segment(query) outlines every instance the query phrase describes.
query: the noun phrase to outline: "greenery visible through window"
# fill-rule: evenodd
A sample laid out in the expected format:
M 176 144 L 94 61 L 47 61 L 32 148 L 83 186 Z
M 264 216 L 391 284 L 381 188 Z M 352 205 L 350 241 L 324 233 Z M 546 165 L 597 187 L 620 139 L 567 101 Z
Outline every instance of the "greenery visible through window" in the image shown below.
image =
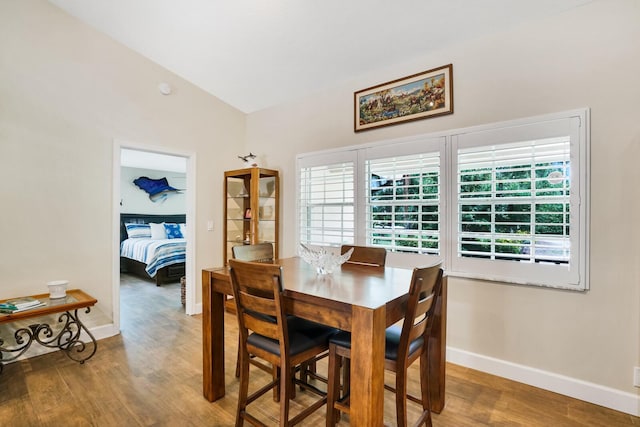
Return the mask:
M 570 212 L 569 195 L 570 184 L 569 137 L 563 137 L 494 146 L 458 150 L 458 160 L 459 252 L 460 256 L 521 261 L 568 263 L 570 250 Z
M 440 164 L 439 153 L 422 154 L 371 160 L 366 161 L 367 176 L 369 177 L 367 192 L 367 226 L 366 233 L 368 245 L 381 246 L 399 252 L 407 252 L 440 254 Z

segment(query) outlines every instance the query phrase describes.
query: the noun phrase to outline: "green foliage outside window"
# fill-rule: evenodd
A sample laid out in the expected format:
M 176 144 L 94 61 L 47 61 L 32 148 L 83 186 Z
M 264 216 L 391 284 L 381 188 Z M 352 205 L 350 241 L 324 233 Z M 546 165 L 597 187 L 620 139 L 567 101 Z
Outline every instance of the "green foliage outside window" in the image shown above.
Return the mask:
M 459 178 L 459 205 L 460 231 L 466 235 L 461 241 L 462 256 L 479 257 L 491 257 L 490 253 L 510 255 L 508 259 L 528 259 L 532 244 L 544 246 L 544 238 L 567 238 L 569 234 L 569 178 L 569 162 L 531 164 L 501 167 L 469 169 L 461 170 Z M 562 179 L 549 179 L 559 174 Z M 547 252 L 553 252 L 554 248 L 546 248 Z M 562 252 L 555 249 L 556 257 Z
M 426 172 L 420 173 L 406 174 L 398 179 L 389 179 L 372 174 L 370 199 L 371 209 L 371 225 L 374 230 L 381 230 L 372 234 L 372 244 L 381 246 L 394 247 L 401 252 L 407 247 L 407 252 L 421 252 L 436 253 L 439 248 L 438 234 L 439 230 L 439 179 L 438 172 Z

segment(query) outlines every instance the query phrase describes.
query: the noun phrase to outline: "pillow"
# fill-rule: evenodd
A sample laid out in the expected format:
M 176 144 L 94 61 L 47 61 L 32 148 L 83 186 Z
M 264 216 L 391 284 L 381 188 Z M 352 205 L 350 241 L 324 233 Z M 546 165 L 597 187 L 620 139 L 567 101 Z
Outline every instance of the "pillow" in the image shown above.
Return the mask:
M 167 237 L 164 226 L 164 223 L 150 223 L 151 235 L 151 239 L 159 240 L 160 239 L 167 239 Z
M 180 227 L 180 231 L 184 239 L 185 237 L 186 239 L 186 224 L 184 223 L 180 223 L 179 225 Z
M 129 238 L 151 238 L 151 227 L 147 224 L 125 223 L 125 227 Z
M 183 235 L 179 224 L 171 223 L 164 223 L 164 227 L 166 234 L 167 238 L 170 239 L 183 238 Z

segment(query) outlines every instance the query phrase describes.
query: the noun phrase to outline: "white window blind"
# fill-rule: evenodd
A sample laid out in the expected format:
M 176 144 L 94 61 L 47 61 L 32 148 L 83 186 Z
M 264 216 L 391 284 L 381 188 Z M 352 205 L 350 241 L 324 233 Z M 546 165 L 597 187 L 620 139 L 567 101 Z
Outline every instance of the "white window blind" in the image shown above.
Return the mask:
M 514 143 L 458 149 L 458 170 L 457 174 L 459 230 L 457 236 L 458 256 L 531 262 L 569 263 L 570 249 L 570 140 L 568 136 Z
M 340 245 L 344 243 L 354 243 L 354 204 L 355 200 L 354 191 L 355 180 L 354 173 L 354 162 L 347 161 L 324 165 L 304 167 L 299 170 L 300 187 L 299 198 L 299 235 L 301 243 L 316 245 Z
M 366 235 L 367 245 L 385 247 L 393 251 L 400 252 L 428 253 L 436 255 L 440 253 L 440 152 L 434 152 L 367 160 L 365 166 L 367 175 L 366 188 Z

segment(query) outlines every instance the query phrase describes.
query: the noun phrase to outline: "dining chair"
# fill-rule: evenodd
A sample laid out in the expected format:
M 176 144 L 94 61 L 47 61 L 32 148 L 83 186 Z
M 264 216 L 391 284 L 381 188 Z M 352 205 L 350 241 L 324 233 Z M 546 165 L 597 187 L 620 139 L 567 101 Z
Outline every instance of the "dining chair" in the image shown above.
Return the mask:
M 310 384 L 304 384 L 304 388 L 320 396 L 315 402 L 305 408 L 293 418 L 289 419 L 289 403 L 295 383 L 301 383 L 294 375 L 296 367 L 328 349 L 328 340 L 336 331 L 335 329 L 299 318 L 290 319 L 286 316 L 283 298 L 282 267 L 274 264 L 247 262 L 229 259 L 231 284 L 236 305 L 241 347 L 240 378 L 236 419 L 236 426 L 243 426 L 245 419 L 254 425 L 265 425 L 247 411 L 247 406 L 269 390 L 279 386 L 280 394 L 280 426 L 294 426 L 326 403 L 326 394 Z M 277 367 L 277 376 L 268 384 L 249 395 L 249 363 L 250 355 L 255 355 Z
M 274 256 L 273 245 L 267 242 L 250 245 L 238 245 L 232 247 L 232 254 L 234 259 L 245 261 L 271 263 L 274 261 Z M 303 364 L 300 370 L 301 380 L 306 384 L 310 379 L 314 379 L 327 383 L 327 378 L 317 373 L 316 363 L 320 359 L 328 356 L 328 352 L 325 353 L 312 361 L 313 362 Z M 253 355 L 250 359 L 250 363 L 264 370 L 271 372 L 273 369 L 258 361 Z M 238 346 L 238 355 L 237 355 L 235 376 L 239 379 L 240 373 L 240 346 Z M 274 389 L 274 400 L 278 402 L 279 398 L 278 390 Z M 304 327 L 304 322 L 297 322 L 293 323 L 298 327 Z M 287 315 L 288 320 L 292 322 L 296 316 L 291 315 Z M 295 390 L 292 396 L 295 396 Z
M 415 425 L 431 425 L 429 379 L 429 340 L 431 333 L 437 297 L 440 293 L 443 273 L 440 263 L 430 267 L 414 269 L 412 276 L 405 313 L 405 317 L 401 325 L 395 324 L 385 330 L 385 369 L 395 373 L 395 388 L 385 384 L 385 388 L 395 392 L 396 400 L 396 415 L 398 427 L 405 427 L 407 423 L 407 399 L 421 404 L 423 410 Z M 343 396 L 339 397 L 340 385 L 340 360 L 350 358 L 351 334 L 343 331 L 331 337 L 329 344 L 329 383 L 328 387 L 326 425 L 333 427 L 340 417 L 340 412 L 349 412 L 349 394 L 348 385 L 343 385 Z M 407 370 L 418 358 L 420 362 L 420 381 L 421 399 L 407 394 Z
M 385 266 L 387 250 L 385 248 L 366 246 L 342 245 L 341 248 L 341 255 L 353 248 L 354 250 L 350 258 L 345 263 L 368 265 L 373 266 Z
M 261 262 L 273 262 L 274 256 L 273 245 L 267 242 L 266 243 L 262 243 L 250 245 L 237 245 L 232 247 L 232 258 L 244 261 Z M 238 346 L 238 350 L 236 362 L 236 366 L 235 375 L 238 379 L 240 375 L 240 346 Z M 266 366 L 258 362 L 252 357 L 250 360 L 253 365 L 266 370 Z M 277 402 L 279 395 L 274 392 L 274 398 Z

